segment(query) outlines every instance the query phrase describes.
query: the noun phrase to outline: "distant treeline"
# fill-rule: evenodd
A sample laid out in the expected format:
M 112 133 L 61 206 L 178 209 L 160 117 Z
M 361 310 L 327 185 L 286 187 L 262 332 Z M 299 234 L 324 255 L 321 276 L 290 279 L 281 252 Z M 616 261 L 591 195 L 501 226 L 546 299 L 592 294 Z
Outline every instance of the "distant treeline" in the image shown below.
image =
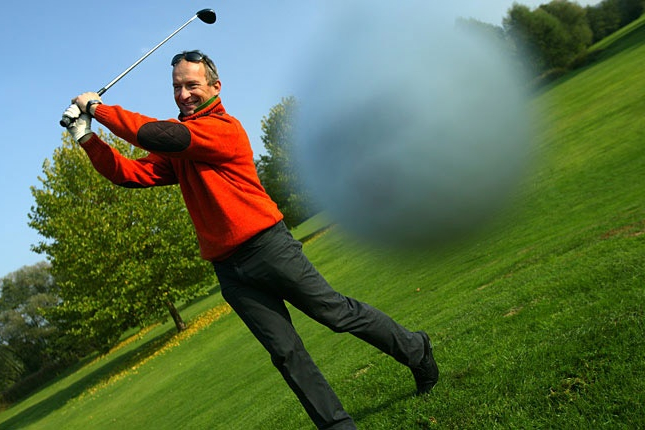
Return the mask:
M 515 2 L 509 10 L 501 27 L 472 20 L 460 20 L 461 25 L 484 32 L 501 42 L 531 78 L 541 81 L 548 80 L 587 62 L 587 52 L 589 47 L 640 17 L 645 9 L 645 0 L 604 0 L 596 5 L 583 7 L 577 3 L 565 0 L 555 0 L 533 9 Z

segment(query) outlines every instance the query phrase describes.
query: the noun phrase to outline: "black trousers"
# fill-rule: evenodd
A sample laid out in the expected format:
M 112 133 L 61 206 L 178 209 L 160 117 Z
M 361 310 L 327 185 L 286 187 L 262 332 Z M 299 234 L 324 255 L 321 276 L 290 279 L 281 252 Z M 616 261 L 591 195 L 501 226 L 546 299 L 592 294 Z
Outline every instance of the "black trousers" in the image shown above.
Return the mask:
M 354 423 L 306 350 L 292 323 L 285 301 L 290 303 L 305 314 L 336 332 L 348 332 L 378 348 L 406 366 L 417 366 L 423 357 L 423 341 L 420 335 L 407 330 L 382 312 L 368 305 L 334 291 L 302 252 L 302 244 L 293 238 L 284 223 L 280 222 L 246 242 L 228 259 L 213 264 L 221 286 L 222 295 L 270 354 L 272 362 L 297 396 L 315 425 L 321 429 L 356 429 Z

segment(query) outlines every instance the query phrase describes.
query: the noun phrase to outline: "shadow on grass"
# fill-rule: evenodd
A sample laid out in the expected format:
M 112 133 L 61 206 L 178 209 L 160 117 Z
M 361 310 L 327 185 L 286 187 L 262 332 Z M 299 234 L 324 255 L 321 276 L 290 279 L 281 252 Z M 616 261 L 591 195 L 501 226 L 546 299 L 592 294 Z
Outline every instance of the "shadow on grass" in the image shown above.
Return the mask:
M 177 333 L 172 329 L 144 343 L 136 349 L 106 360 L 104 364 L 81 379 L 67 387 L 56 392 L 47 398 L 31 406 L 5 421 L 0 423 L 0 430 L 13 430 L 25 427 L 36 423 L 67 404 L 77 399 L 84 394 L 90 395 L 89 391 L 95 388 L 99 389 L 109 384 L 110 379 L 136 366 L 153 355 Z M 4 412 L 9 413 L 11 408 Z
M 632 28 L 628 29 L 627 33 L 618 38 L 614 41 L 601 49 L 596 61 L 597 62 L 605 61 L 620 53 L 633 49 L 641 45 L 645 42 L 645 19 L 640 19 L 639 21 L 632 24 Z
M 320 228 L 311 233 L 300 238 L 299 241 L 304 244 L 322 235 L 335 226 L 332 223 L 331 225 L 327 225 Z
M 352 412 L 351 414 L 354 421 L 358 424 L 372 416 L 391 410 L 393 405 L 403 402 L 407 402 L 413 399 L 427 399 L 425 398 L 431 394 L 427 394 L 423 396 L 417 396 L 412 392 L 407 393 L 399 393 L 391 397 L 385 398 L 378 404 L 374 404 Z

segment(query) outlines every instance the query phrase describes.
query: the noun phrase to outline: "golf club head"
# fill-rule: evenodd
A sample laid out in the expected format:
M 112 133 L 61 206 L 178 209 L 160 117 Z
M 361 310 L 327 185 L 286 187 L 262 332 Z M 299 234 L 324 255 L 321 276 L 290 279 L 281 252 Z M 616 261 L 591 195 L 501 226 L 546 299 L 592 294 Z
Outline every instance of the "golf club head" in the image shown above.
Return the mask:
M 196 13 L 196 16 L 202 21 L 208 24 L 214 24 L 216 20 L 216 16 L 215 12 L 211 9 L 202 9 Z
M 216 20 L 216 13 L 211 9 L 204 9 L 199 11 L 189 20 L 153 48 L 128 68 L 109 83 L 98 91 L 99 96 L 106 92 L 107 90 L 135 67 L 169 39 L 191 22 L 196 18 L 198 18 L 202 21 L 208 24 L 213 24 Z M 73 121 L 73 119 L 63 116 L 59 122 L 61 126 L 66 127 L 70 125 Z

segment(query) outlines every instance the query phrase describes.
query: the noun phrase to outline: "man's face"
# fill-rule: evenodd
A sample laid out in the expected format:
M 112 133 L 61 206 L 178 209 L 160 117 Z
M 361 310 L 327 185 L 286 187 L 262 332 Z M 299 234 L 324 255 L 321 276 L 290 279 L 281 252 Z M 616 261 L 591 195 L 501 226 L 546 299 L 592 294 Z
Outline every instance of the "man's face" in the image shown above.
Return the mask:
M 197 63 L 182 60 L 174 66 L 172 75 L 175 101 L 182 115 L 187 116 L 194 113 L 195 109 L 216 95 L 220 94 L 221 84 L 219 80 L 213 85 L 208 85 L 205 72 L 206 65 L 202 62 Z

